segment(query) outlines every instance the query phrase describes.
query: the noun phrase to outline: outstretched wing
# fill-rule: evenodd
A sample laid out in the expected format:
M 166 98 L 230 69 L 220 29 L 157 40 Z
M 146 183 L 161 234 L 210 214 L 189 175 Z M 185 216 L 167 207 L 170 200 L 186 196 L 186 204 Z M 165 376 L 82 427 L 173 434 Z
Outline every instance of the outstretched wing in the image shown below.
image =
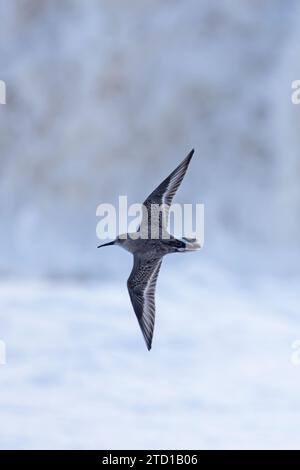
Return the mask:
M 169 210 L 174 196 L 184 177 L 194 152 L 194 148 L 176 169 L 153 191 L 143 203 L 143 215 L 141 224 L 138 231 L 144 232 L 141 238 L 152 238 L 151 233 L 157 233 L 156 238 L 161 237 L 163 231 L 167 230 Z M 158 208 L 162 208 L 159 212 Z
M 135 254 L 134 257 L 134 265 L 127 283 L 129 293 L 132 304 L 145 340 L 148 350 L 151 349 L 152 340 L 155 320 L 155 293 L 156 283 L 162 261 L 162 258 L 151 259 L 144 256 Z

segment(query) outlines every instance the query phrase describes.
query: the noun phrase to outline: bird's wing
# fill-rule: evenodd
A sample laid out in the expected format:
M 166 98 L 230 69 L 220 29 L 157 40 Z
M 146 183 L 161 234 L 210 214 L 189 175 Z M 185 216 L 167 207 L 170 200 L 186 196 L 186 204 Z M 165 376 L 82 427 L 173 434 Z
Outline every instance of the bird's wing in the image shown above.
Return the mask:
M 143 212 L 142 221 L 138 231 L 145 232 L 145 238 L 153 238 L 154 229 L 159 231 L 159 237 L 161 237 L 162 231 L 167 230 L 169 210 L 174 196 L 184 177 L 195 150 L 191 150 L 191 151 L 178 167 L 153 191 L 143 203 Z M 161 207 L 162 211 L 158 211 L 159 207 Z M 152 208 L 152 218 L 151 215 L 151 206 Z M 152 233 L 150 230 L 151 227 Z
M 148 350 L 152 349 L 151 348 L 155 318 L 155 293 L 156 283 L 162 261 L 162 258 L 151 259 L 144 256 L 135 254 L 133 268 L 127 283 L 129 293 L 132 304 L 145 340 Z

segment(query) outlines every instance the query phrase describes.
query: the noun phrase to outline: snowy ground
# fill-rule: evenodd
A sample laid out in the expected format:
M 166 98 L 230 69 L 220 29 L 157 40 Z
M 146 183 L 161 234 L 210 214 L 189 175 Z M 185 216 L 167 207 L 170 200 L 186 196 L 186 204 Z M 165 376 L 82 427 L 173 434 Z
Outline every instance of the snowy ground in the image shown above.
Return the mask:
M 0 288 L 0 339 L 5 341 L 7 349 L 7 364 L 0 367 L 0 445 L 1 449 L 60 448 L 153 448 L 221 448 L 300 448 L 300 367 L 292 362 L 292 343 L 300 338 L 297 287 L 299 280 L 262 279 L 246 289 L 229 273 L 208 265 L 183 271 L 176 260 L 177 270 L 168 259 L 163 265 L 158 285 L 156 329 L 152 352 L 147 351 L 129 302 L 125 282 L 83 284 L 2 282 Z

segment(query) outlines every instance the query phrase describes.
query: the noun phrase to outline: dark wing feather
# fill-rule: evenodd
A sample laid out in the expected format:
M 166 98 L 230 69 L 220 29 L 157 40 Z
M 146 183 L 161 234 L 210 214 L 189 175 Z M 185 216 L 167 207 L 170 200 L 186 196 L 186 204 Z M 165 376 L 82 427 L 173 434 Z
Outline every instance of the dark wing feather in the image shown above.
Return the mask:
M 182 181 L 185 175 L 194 152 L 192 149 L 191 151 L 178 167 L 154 190 L 143 203 L 143 216 L 141 224 L 138 230 L 145 230 L 147 235 L 149 235 L 151 225 L 153 230 L 153 225 L 157 225 L 159 229 L 160 237 L 162 230 L 167 230 L 169 210 L 174 196 Z M 157 217 L 157 213 L 153 212 L 155 220 L 151 220 L 151 206 L 162 206 L 163 208 L 162 212 Z
M 151 349 L 152 340 L 155 320 L 155 291 L 157 279 L 161 265 L 162 258 L 148 259 L 140 255 L 134 254 L 134 265 L 127 283 L 130 297 L 137 318 L 146 343 L 148 350 Z

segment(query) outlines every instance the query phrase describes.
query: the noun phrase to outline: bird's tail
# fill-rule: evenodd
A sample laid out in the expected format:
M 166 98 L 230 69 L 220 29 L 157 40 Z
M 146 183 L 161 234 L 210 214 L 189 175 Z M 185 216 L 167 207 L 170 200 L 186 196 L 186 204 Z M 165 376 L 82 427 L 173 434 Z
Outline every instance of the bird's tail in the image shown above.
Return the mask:
M 166 241 L 167 245 L 171 248 L 173 252 L 179 252 L 196 251 L 200 249 L 201 247 L 200 243 L 194 238 L 190 238 L 182 237 L 182 239 L 177 239 L 173 237 L 170 239 Z
M 201 249 L 201 246 L 198 240 L 194 238 L 181 237 L 185 245 L 184 249 L 181 251 L 196 251 Z

